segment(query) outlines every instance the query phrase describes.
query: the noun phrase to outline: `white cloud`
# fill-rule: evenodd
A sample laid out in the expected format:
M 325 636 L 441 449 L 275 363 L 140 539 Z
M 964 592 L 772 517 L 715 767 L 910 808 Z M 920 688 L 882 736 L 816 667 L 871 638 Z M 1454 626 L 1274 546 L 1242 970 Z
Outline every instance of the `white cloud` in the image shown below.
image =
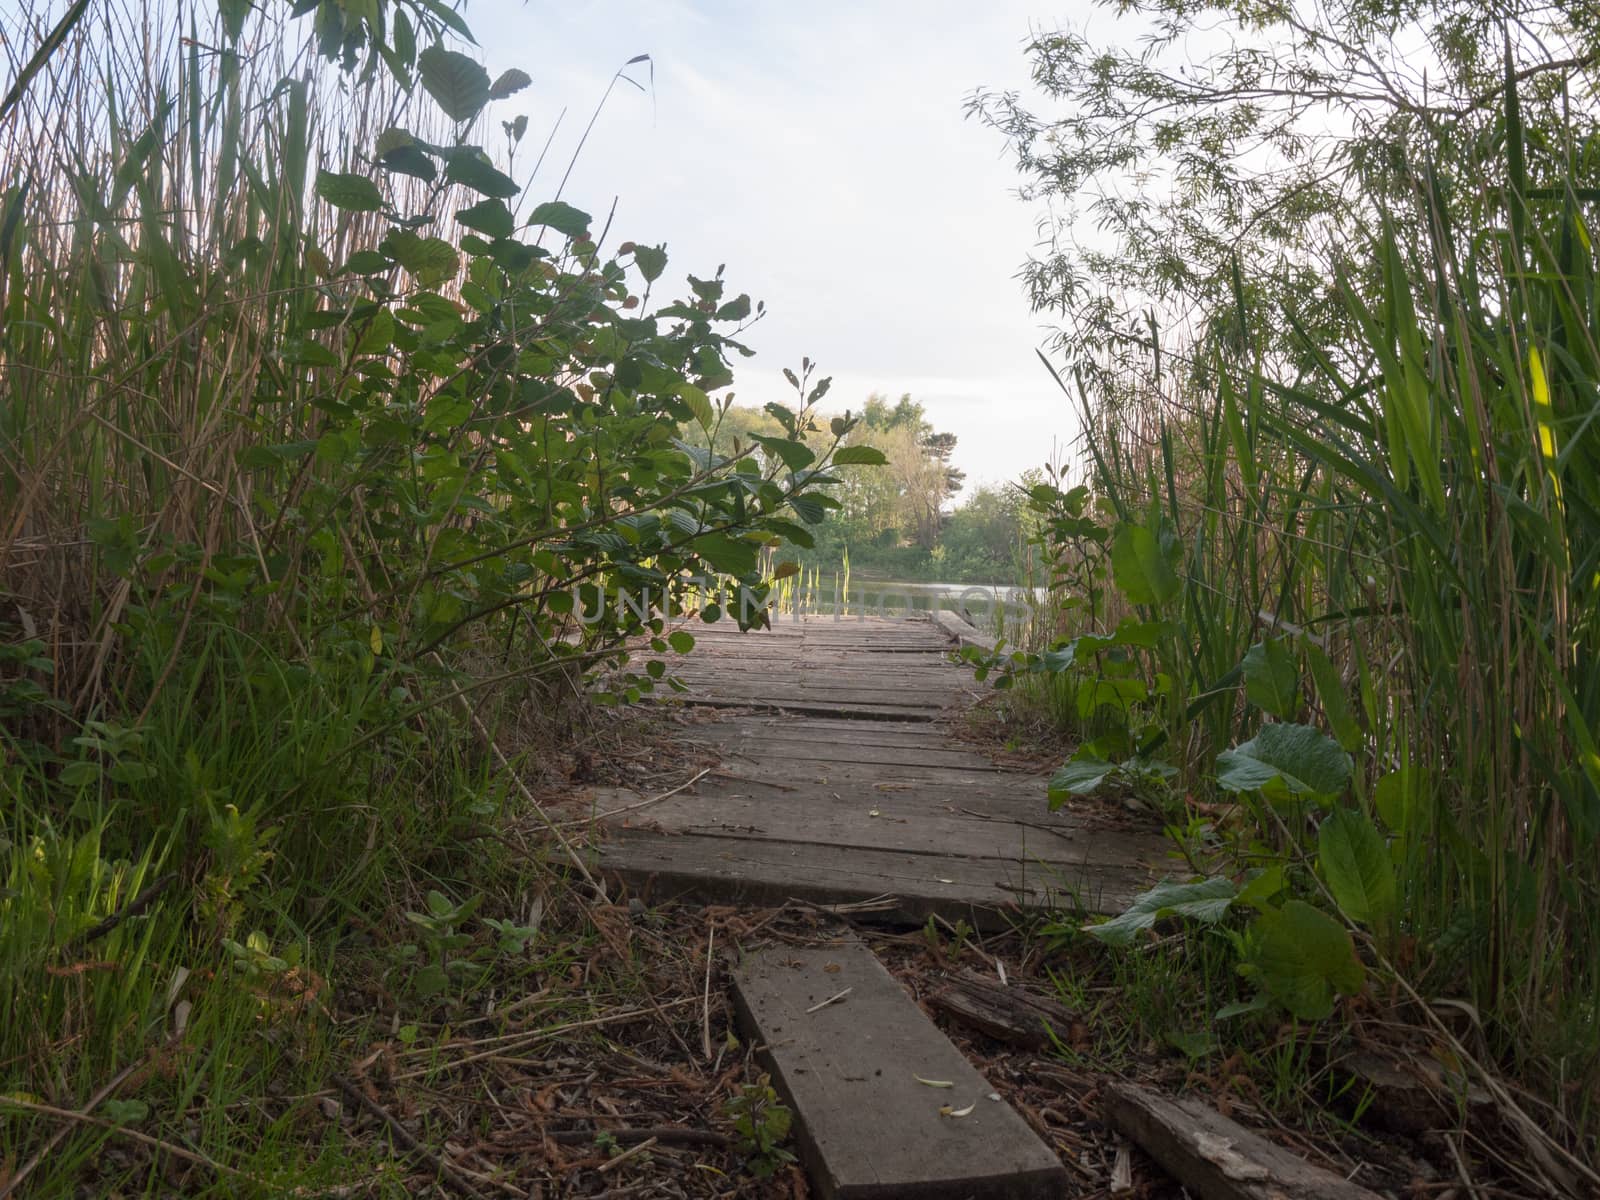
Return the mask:
M 769 316 L 748 333 L 759 357 L 741 365 L 740 400 L 784 399 L 781 369 L 808 355 L 836 378 L 831 401 L 858 407 L 871 389 L 922 399 L 936 425 L 958 434 L 957 462 L 975 479 L 1003 480 L 1044 460 L 1053 440 L 1070 441 L 1078 427 L 1070 407 L 1032 355 L 1042 333 L 1013 275 L 1036 241 L 1035 214 L 1013 196 L 1017 182 L 998 136 L 963 117 L 963 101 L 975 86 L 1026 87 L 1029 11 L 1010 3 L 811 3 L 804 6 L 649 0 L 615 0 L 578 7 L 474 0 L 467 11 L 492 71 L 520 65 L 535 77 L 534 87 L 499 107 L 530 115 L 529 143 L 540 144 L 562 106 L 569 109 L 538 182 L 553 192 L 612 73 L 637 52 L 653 55 L 654 93 L 617 87 L 574 168 L 565 198 L 597 212 L 619 197 L 614 237 L 669 242 L 672 272 L 708 273 L 725 261 L 730 287 L 767 301 Z M 630 72 L 649 87 L 650 67 L 641 64 Z

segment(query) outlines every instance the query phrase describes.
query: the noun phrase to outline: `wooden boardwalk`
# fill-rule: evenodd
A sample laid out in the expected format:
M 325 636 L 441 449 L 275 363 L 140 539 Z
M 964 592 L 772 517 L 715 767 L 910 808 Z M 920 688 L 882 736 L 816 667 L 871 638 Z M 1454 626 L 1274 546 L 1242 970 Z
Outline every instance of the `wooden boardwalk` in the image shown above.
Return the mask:
M 1049 905 L 1098 912 L 1118 911 L 1149 883 L 1164 848 L 1154 833 L 1132 833 L 1088 809 L 1051 814 L 1045 803 L 1046 775 L 1007 769 L 954 736 L 950 723 L 983 692 L 967 667 L 948 661 L 949 635 L 928 621 L 813 617 L 775 622 L 772 630 L 740 634 L 732 624 L 695 628 L 696 648 L 667 665 L 688 687 L 680 702 L 729 710 L 724 717 L 685 730 L 718 754 L 722 764 L 689 790 L 615 820 L 607 827 L 600 860 L 604 872 L 650 902 L 679 897 L 719 903 L 778 904 L 791 898 L 832 905 L 877 901 L 882 918 L 919 923 L 934 913 L 981 927 L 999 927 L 1015 909 Z M 622 792 L 598 799 L 602 812 L 641 799 Z

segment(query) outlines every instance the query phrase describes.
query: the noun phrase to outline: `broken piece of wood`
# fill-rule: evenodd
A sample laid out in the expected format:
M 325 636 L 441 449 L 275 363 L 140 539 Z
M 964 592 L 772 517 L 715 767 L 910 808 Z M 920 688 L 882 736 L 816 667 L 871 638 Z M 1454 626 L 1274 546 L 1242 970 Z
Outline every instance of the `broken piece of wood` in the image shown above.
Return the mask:
M 1412 1136 L 1428 1130 L 1476 1126 L 1480 1132 L 1492 1129 L 1496 1113 L 1494 1101 L 1482 1087 L 1449 1078 L 1439 1063 L 1421 1056 L 1399 1061 L 1362 1050 L 1341 1058 L 1335 1066 L 1355 1081 L 1368 1100 L 1367 1116 L 1386 1130 Z
M 1313 1165 L 1225 1117 L 1210 1106 L 1194 1098 L 1173 1099 L 1135 1084 L 1116 1082 L 1105 1087 L 1103 1106 L 1106 1120 L 1145 1149 L 1174 1179 L 1206 1200 L 1380 1200 L 1378 1194 L 1339 1175 Z
M 1031 1050 L 1043 1049 L 1052 1043 L 1053 1038 L 1064 1038 L 1075 1015 L 1050 996 L 1018 986 L 1006 986 L 970 971 L 963 971 L 940 990 L 929 997 L 928 1002 L 933 1008 L 999 1041 Z

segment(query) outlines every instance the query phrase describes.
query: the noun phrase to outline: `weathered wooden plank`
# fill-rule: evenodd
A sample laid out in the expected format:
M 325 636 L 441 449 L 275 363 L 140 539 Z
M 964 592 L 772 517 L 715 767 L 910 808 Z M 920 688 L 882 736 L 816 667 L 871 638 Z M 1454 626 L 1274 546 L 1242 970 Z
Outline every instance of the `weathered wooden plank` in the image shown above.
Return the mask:
M 810 660 L 757 663 L 745 658 L 730 658 L 724 662 L 712 658 L 698 662 L 666 656 L 642 656 L 631 661 L 628 668 L 637 672 L 653 659 L 661 661 L 669 674 L 685 682 L 730 679 L 806 684 L 820 681 L 830 685 L 840 684 L 861 687 L 928 685 L 955 691 L 981 692 L 968 673 L 940 667 L 865 667 L 841 664 L 818 664 Z
M 772 621 L 771 627 L 741 632 L 733 622 L 710 625 L 692 622 L 680 625 L 699 639 L 772 644 L 783 642 L 800 642 L 812 646 L 867 645 L 882 652 L 907 646 L 947 649 L 949 638 L 931 622 L 886 620 L 841 615 L 837 620 L 831 615 L 824 617 L 813 617 L 800 622 L 785 619 Z
M 929 762 L 926 757 L 931 751 L 902 750 L 901 757 L 911 761 L 896 764 L 879 761 L 863 762 L 795 751 L 795 743 L 786 743 L 791 753 L 773 753 L 773 749 L 726 748 L 722 767 L 731 775 L 762 781 L 780 781 L 875 792 L 924 791 L 931 787 L 954 802 L 971 793 L 989 796 L 1015 796 L 1020 800 L 1017 813 L 1030 819 L 1048 819 L 1046 803 L 1048 776 L 999 771 L 984 763 L 974 767 L 962 762 Z
M 997 643 L 996 638 L 979 630 L 969 622 L 952 612 L 937 609 L 932 615 L 932 622 L 937 628 L 962 647 L 974 646 L 985 652 L 993 652 Z
M 1007 986 L 969 971 L 964 971 L 927 999 L 933 1008 L 999 1041 L 1033 1050 L 1043 1049 L 1066 1036 L 1076 1015 L 1052 998 L 1019 986 Z
M 901 705 L 869 704 L 830 701 L 802 700 L 769 701 L 754 697 L 658 693 L 651 699 L 658 701 L 669 700 L 692 706 L 773 711 L 804 715 L 836 716 L 848 715 L 859 720 L 875 720 L 896 721 L 912 720 L 933 721 L 942 710 L 935 708 L 918 708 Z
M 799 741 L 810 744 L 838 743 L 883 746 L 939 747 L 954 752 L 981 758 L 977 751 L 951 738 L 948 730 L 919 722 L 911 723 L 878 722 L 871 725 L 847 719 L 812 718 L 800 724 L 768 715 L 734 715 L 696 730 L 696 735 L 709 739 L 755 738 L 763 742 Z
M 933 712 L 960 702 L 962 694 L 954 690 L 873 688 L 843 684 L 831 685 L 824 681 L 804 683 L 793 677 L 786 679 L 768 679 L 718 676 L 691 683 L 688 691 L 670 693 L 688 699 L 738 699 L 753 700 L 776 706 L 786 703 L 817 705 L 827 702 L 860 706 L 905 708 Z M 667 695 L 658 688 L 658 695 Z
M 1013 1109 L 993 1095 L 990 1085 L 925 1016 L 866 947 L 852 940 L 839 946 L 801 949 L 775 946 L 745 957 L 732 974 L 737 1008 L 748 1035 L 758 1044 L 778 1087 L 798 1117 L 797 1130 L 804 1160 L 823 1200 L 967 1200 L 1060 1197 L 1067 1183 L 1063 1166 Z M 952 1084 L 947 1088 L 931 1088 L 917 1081 L 916 1076 Z M 964 1116 L 941 1115 L 941 1110 L 969 1110 Z
M 1378 1194 L 1329 1171 L 1314 1166 L 1225 1117 L 1210 1106 L 1194 1098 L 1171 1099 L 1139 1085 L 1119 1082 L 1106 1086 L 1103 1103 L 1107 1119 L 1155 1158 L 1177 1181 L 1206 1200 L 1380 1200 Z
M 605 873 L 651 903 L 684 898 L 706 903 L 776 906 L 791 898 L 826 905 L 854 903 L 886 895 L 896 901 L 873 916 L 889 924 L 921 924 L 933 913 L 953 921 L 958 917 L 983 930 L 1009 928 L 1006 913 L 1017 908 L 1053 908 L 1086 913 L 1121 913 L 1150 882 L 1143 870 L 1095 863 L 1078 866 L 1019 866 L 994 859 L 908 853 L 885 850 L 622 830 L 602 847 L 598 865 Z
M 838 764 L 882 767 L 889 776 L 909 767 L 944 768 L 971 773 L 984 772 L 1022 777 L 971 753 L 948 748 L 948 744 L 934 735 L 920 743 L 901 740 L 887 745 L 856 738 L 816 738 L 808 740 L 802 736 L 765 741 L 750 737 L 726 738 L 708 736 L 696 739 L 721 750 L 733 762 L 759 761 L 775 771 L 787 763 L 812 763 L 823 769 L 829 764 Z M 796 733 L 801 734 L 811 724 L 807 722 L 797 723 Z M 938 727 L 930 722 L 926 727 L 934 731 Z
M 749 787 L 735 792 L 736 785 L 719 782 L 694 794 L 683 794 L 641 812 L 636 821 L 667 833 L 738 839 L 753 843 L 769 842 L 897 851 L 933 857 L 947 854 L 995 860 L 997 868 L 1014 872 L 1077 868 L 1088 864 L 1150 871 L 1155 854 L 1151 839 L 1114 830 L 1086 828 L 1061 821 L 1049 826 L 1022 823 L 1004 818 L 986 820 L 964 812 L 931 808 L 920 798 L 887 795 L 859 798 L 790 788 L 782 790 Z

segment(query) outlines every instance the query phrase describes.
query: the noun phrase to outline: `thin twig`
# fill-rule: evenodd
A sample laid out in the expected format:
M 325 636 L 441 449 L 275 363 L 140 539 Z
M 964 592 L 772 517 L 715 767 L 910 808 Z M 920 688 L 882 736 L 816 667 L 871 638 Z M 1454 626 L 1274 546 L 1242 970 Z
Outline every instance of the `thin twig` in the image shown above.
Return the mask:
M 632 1148 L 616 1156 L 597 1168 L 597 1172 L 602 1174 L 610 1171 L 627 1161 L 646 1152 L 650 1148 L 658 1143 L 658 1138 L 652 1137 L 639 1143 Z
M 712 1051 L 710 1025 L 710 1012 L 711 978 L 714 959 L 714 946 L 715 924 L 708 926 L 708 941 L 703 999 L 702 1024 L 702 1048 L 704 1057 L 709 1061 L 712 1057 Z
M 177 872 L 168 872 L 158 878 L 138 893 L 132 901 L 123 908 L 103 919 L 67 943 L 63 949 L 68 952 L 75 950 L 109 933 L 125 921 L 140 914 L 168 887 L 178 878 Z
M 511 762 L 473 708 L 458 696 L 458 705 L 483 744 L 491 753 L 498 769 L 512 781 L 526 802 L 538 815 L 541 821 L 554 837 L 578 872 L 602 901 L 609 901 L 604 886 L 592 874 L 582 856 L 535 798 L 520 774 L 512 769 Z M 429 653 L 442 670 L 444 664 L 436 652 Z
M 573 1031 L 600 1027 L 608 1024 L 658 1015 L 664 1010 L 679 1007 L 696 1002 L 694 997 L 684 997 L 649 1009 L 644 1008 L 628 1010 L 585 1021 L 574 1022 L 528 1034 L 510 1045 L 499 1045 L 472 1055 L 395 1075 L 392 1082 L 398 1082 L 455 1069 L 479 1060 L 508 1054 Z M 466 1043 L 470 1045 L 482 1045 L 488 1042 L 503 1042 L 502 1037 Z
M 816 1004 L 805 1010 L 806 1014 L 814 1013 L 847 997 L 852 991 L 853 987 L 847 987 L 834 995 Z
M 61 1126 L 28 1160 L 21 1168 L 0 1186 L 0 1200 L 12 1195 L 67 1134 L 73 1126 L 69 1123 Z M 93 1096 L 80 1112 L 79 1116 L 85 1120 L 91 1120 L 89 1114 L 120 1087 L 143 1063 L 134 1061 L 119 1072 Z
M 344 1076 L 336 1074 L 331 1078 L 341 1091 L 366 1111 L 383 1122 L 406 1149 L 428 1162 L 442 1179 L 473 1200 L 488 1200 L 440 1154 L 421 1143 L 404 1125 L 385 1108 L 370 1097 L 352 1081 Z
M 236 1169 L 224 1165 L 199 1153 L 105 1119 L 92 1116 L 86 1111 L 75 1111 L 17 1098 L 13 1096 L 0 1096 L 0 1106 L 7 1106 L 60 1118 L 73 1123 L 90 1125 L 108 1130 L 117 1135 L 204 1167 L 220 1175 L 246 1180 L 257 1186 L 265 1187 L 264 1182 Z M 29 1166 L 12 1178 L 0 1192 L 0 1197 L 11 1196 L 36 1163 L 31 1160 Z
M 646 1140 L 669 1144 L 700 1145 L 725 1148 L 732 1144 L 731 1137 L 716 1131 L 670 1126 L 640 1129 L 578 1130 L 541 1131 L 540 1138 L 559 1144 L 590 1144 L 603 1135 L 620 1144 L 635 1144 Z
M 660 803 L 695 785 L 710 772 L 712 768 L 705 768 L 684 783 L 660 795 L 626 806 L 592 815 L 589 817 L 563 823 L 553 828 L 568 829 L 586 826 L 626 814 Z

